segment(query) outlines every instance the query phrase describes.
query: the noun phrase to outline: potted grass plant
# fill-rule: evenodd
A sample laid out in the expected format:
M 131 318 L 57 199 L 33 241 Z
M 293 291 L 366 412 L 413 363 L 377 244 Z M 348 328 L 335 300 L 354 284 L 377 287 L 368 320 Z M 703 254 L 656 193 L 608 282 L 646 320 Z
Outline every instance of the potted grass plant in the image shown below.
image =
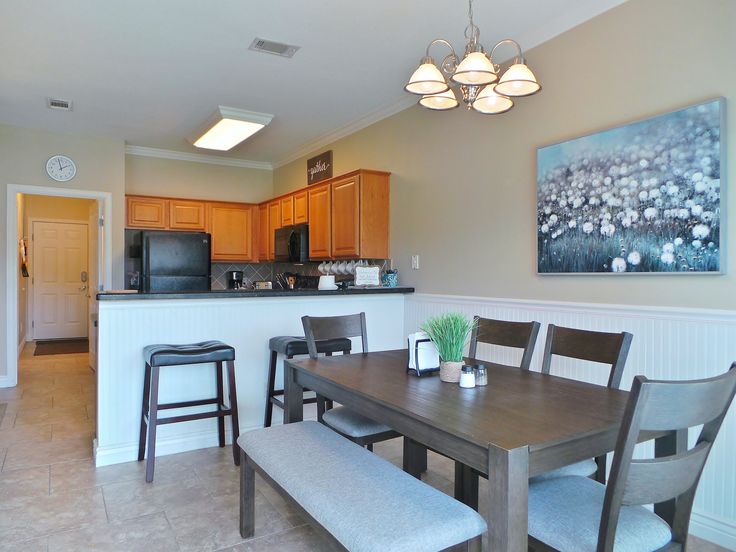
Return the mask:
M 436 347 L 441 359 L 439 376 L 441 380 L 445 382 L 458 383 L 464 359 L 464 349 L 473 328 L 473 321 L 461 313 L 448 313 L 427 319 L 420 329 L 425 332 Z

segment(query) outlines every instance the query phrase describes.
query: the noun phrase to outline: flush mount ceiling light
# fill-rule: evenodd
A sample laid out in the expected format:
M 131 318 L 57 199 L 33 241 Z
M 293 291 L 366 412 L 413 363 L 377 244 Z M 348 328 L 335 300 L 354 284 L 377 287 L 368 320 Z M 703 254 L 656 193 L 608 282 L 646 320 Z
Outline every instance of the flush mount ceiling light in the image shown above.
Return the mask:
M 195 147 L 206 149 L 222 151 L 228 151 L 263 128 L 271 122 L 274 115 L 243 110 L 223 106 L 219 107 L 191 141 Z
M 467 42 L 463 59 L 461 60 L 450 43 L 443 39 L 436 39 L 430 42 L 417 70 L 412 74 L 404 89 L 408 92 L 422 96 L 418 103 L 424 107 L 435 110 L 448 110 L 460 105 L 453 87 L 457 88 L 461 98 L 468 108 L 484 114 L 498 114 L 506 112 L 513 107 L 513 97 L 529 96 L 541 90 L 541 86 L 532 72 L 526 64 L 520 45 L 512 39 L 505 39 L 497 43 L 488 55 L 479 41 L 480 31 L 473 21 L 472 0 L 469 0 L 469 7 L 468 11 L 469 23 L 465 31 Z M 494 54 L 501 45 L 510 45 L 516 49 L 516 57 L 499 79 L 502 67 L 494 62 Z M 429 53 L 431 47 L 436 44 L 444 44 L 452 52 L 446 56 L 438 67 Z

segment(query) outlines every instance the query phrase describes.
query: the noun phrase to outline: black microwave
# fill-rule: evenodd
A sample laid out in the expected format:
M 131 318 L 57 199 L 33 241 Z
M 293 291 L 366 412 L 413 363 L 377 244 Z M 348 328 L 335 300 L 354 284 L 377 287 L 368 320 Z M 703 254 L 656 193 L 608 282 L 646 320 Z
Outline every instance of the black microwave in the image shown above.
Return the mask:
M 275 260 L 282 262 L 303 263 L 309 261 L 309 251 L 308 224 L 301 224 L 303 225 L 289 226 L 275 230 Z

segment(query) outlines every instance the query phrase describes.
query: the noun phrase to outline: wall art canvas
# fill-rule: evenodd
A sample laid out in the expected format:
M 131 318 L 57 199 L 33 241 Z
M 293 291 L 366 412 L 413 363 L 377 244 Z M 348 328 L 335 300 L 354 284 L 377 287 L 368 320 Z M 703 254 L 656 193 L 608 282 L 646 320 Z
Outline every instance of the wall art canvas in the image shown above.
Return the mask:
M 722 273 L 725 269 L 725 219 L 725 181 L 724 150 L 721 137 L 725 129 L 725 100 L 720 98 L 655 117 L 539 149 L 537 153 L 537 264 L 539 274 L 581 274 Z

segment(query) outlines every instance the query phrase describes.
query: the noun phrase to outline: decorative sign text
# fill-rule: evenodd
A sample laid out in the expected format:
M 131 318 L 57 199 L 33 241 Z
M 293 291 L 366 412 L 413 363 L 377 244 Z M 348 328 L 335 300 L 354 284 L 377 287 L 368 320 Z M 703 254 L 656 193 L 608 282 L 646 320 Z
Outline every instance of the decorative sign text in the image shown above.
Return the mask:
M 332 177 L 332 149 L 307 160 L 307 184 L 313 184 L 328 179 Z

